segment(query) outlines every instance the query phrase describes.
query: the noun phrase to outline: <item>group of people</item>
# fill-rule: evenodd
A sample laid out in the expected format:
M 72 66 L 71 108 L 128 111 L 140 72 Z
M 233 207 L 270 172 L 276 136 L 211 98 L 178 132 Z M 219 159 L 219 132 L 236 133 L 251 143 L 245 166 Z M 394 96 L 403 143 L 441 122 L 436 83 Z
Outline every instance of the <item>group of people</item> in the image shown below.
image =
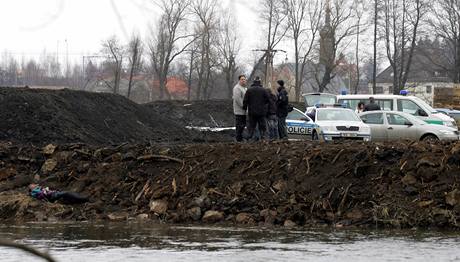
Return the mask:
M 375 103 L 375 101 L 374 97 L 370 97 L 369 99 L 369 103 L 367 104 L 361 101 L 359 102 L 355 111 L 357 112 L 355 113 L 361 113 L 367 111 L 374 111 L 381 110 L 379 104 Z
M 284 85 L 284 80 L 277 80 L 278 88 L 274 90 L 264 88 L 259 77 L 257 76 L 249 88 L 247 86 L 247 80 L 245 75 L 240 75 L 237 83 L 233 90 L 233 108 L 235 117 L 236 137 L 236 142 L 242 142 L 244 138 L 243 134 L 247 125 L 248 133 L 247 140 L 256 140 L 256 130 L 259 130 L 259 139 L 287 139 L 287 133 L 286 118 L 289 112 L 289 101 L 288 94 Z

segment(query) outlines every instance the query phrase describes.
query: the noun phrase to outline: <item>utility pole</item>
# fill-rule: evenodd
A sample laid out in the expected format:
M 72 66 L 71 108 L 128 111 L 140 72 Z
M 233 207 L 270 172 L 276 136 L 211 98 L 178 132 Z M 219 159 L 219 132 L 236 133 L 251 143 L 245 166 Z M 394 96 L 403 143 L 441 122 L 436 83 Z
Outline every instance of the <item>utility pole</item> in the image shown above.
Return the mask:
M 252 51 L 257 51 L 264 52 L 265 54 L 265 58 L 266 62 L 265 67 L 265 78 L 264 83 L 265 87 L 269 88 L 274 91 L 275 91 L 276 86 L 272 86 L 273 78 L 273 74 L 274 68 L 273 63 L 273 59 L 276 53 L 279 52 L 287 53 L 287 51 L 280 49 L 274 49 L 268 48 L 270 49 L 256 49 Z

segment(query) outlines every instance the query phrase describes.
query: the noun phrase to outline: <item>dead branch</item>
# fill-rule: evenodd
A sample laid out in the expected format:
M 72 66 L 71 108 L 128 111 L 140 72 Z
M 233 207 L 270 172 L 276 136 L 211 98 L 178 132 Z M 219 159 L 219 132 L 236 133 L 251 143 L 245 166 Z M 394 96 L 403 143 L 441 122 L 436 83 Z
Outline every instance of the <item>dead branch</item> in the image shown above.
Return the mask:
M 21 244 L 14 242 L 6 240 L 0 240 L 0 246 L 2 246 L 9 247 L 21 250 L 27 252 L 43 259 L 49 262 L 56 262 L 56 260 L 46 253 L 44 253 L 30 246 L 24 245 L 26 244 Z

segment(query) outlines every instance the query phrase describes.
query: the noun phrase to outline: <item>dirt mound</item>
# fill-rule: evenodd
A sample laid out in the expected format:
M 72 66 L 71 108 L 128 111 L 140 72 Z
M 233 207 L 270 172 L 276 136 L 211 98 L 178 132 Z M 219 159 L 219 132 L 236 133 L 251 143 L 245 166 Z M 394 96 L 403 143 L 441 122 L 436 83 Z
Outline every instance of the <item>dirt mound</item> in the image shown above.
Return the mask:
M 103 93 L 91 93 L 82 91 L 60 90 L 41 90 L 25 88 L 0 88 L 0 140 L 12 141 L 22 143 L 42 144 L 51 143 L 73 143 L 77 142 L 95 144 L 106 144 L 128 142 L 183 142 L 202 141 L 206 139 L 214 139 L 211 134 L 204 138 L 199 132 L 188 130 L 182 125 L 144 106 L 136 104 L 121 96 Z
M 186 126 L 211 127 L 233 127 L 235 122 L 233 112 L 233 105 L 231 100 L 210 100 L 206 101 L 158 101 L 146 104 L 145 106 L 160 114 L 170 119 L 172 119 Z
M 333 144 L 306 142 L 265 142 L 249 144 L 227 144 L 175 146 L 169 147 L 156 145 L 150 146 L 128 145 L 100 148 L 81 145 L 51 146 L 42 149 L 30 147 L 24 148 L 9 144 L 0 145 L 0 218 L 29 220 L 58 219 L 88 220 L 97 219 L 123 220 L 131 218 L 150 219 L 179 223 L 190 222 L 211 223 L 224 221 L 242 224 L 271 224 L 291 226 L 305 226 L 323 224 L 338 226 L 431 227 L 458 228 L 460 213 L 460 143 L 439 145 L 420 143 L 397 143 L 387 144 L 348 142 Z M 91 203 L 78 206 L 68 206 L 38 201 L 26 201 L 25 185 L 38 175 L 43 185 L 79 192 L 91 198 Z

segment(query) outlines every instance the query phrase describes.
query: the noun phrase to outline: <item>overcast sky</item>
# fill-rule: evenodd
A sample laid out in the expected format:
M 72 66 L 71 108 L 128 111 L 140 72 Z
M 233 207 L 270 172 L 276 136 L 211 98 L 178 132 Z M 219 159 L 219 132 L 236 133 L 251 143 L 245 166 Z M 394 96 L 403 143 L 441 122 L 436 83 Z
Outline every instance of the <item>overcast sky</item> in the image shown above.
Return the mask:
M 101 41 L 112 35 L 118 35 L 123 42 L 127 42 L 127 38 L 135 30 L 145 37 L 147 30 L 147 26 L 155 21 L 158 17 L 157 9 L 152 0 L 0 0 L 0 6 L 0 25 L 2 36 L 0 43 L 0 52 L 8 51 L 16 56 L 36 57 L 46 49 L 47 53 L 59 53 L 60 60 L 64 59 L 68 47 L 69 59 L 80 61 L 82 55 L 97 53 L 101 48 Z M 219 0 L 223 7 L 230 5 L 234 11 L 243 40 L 242 52 L 248 62 L 252 60 L 255 54 L 252 50 L 262 43 L 261 39 L 262 33 L 258 24 L 257 7 L 256 1 L 244 0 Z

